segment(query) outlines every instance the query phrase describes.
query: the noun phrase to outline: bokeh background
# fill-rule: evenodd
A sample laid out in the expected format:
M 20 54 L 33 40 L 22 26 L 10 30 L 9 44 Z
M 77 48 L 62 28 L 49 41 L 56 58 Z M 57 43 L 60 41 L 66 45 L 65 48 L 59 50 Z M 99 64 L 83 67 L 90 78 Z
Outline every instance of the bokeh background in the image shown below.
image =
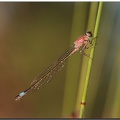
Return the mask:
M 0 2 L 0 118 L 47 118 L 66 117 L 70 117 L 73 112 L 77 113 L 79 112 L 82 93 L 84 85 L 85 76 L 87 67 L 88 58 L 82 55 L 78 52 L 69 58 L 69 59 L 62 71 L 59 72 L 49 84 L 43 87 L 40 91 L 36 92 L 32 92 L 27 95 L 20 101 L 15 101 L 15 96 L 27 88 L 35 77 L 52 62 L 58 58 L 65 50 L 69 48 L 78 37 L 82 35 L 88 30 L 94 31 L 95 19 L 97 14 L 98 4 L 97 2 L 27 2 L 10 2 L 6 3 Z M 90 79 L 89 87 L 87 97 L 87 102 L 84 115 L 85 118 L 120 118 L 120 97 L 119 93 L 120 89 L 120 23 L 120 2 L 104 2 L 101 16 L 100 20 L 100 24 L 93 62 Z

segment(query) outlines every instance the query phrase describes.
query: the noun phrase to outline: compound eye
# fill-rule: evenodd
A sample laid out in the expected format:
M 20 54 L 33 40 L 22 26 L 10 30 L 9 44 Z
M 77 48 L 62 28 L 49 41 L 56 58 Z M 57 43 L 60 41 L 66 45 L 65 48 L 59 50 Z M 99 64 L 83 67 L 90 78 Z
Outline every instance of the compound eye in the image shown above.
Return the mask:
M 87 31 L 89 32 L 86 32 L 86 34 L 88 37 L 92 37 L 93 35 L 91 31 Z

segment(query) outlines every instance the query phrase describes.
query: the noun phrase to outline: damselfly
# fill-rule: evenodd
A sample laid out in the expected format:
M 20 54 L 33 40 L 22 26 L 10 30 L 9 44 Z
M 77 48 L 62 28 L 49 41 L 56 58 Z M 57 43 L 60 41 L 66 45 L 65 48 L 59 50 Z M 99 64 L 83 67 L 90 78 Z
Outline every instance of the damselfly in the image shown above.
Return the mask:
M 14 100 L 19 100 L 29 92 L 32 91 L 40 90 L 38 89 L 40 88 L 48 83 L 58 71 L 60 71 L 62 67 L 63 67 L 66 60 L 73 54 L 79 50 L 80 50 L 80 52 L 89 57 L 88 55 L 83 52 L 84 49 L 88 49 L 90 44 L 92 44 L 92 39 L 93 41 L 92 36 L 93 38 L 92 32 L 88 31 L 90 32 L 86 32 L 86 34 L 80 37 L 75 41 L 73 46 L 62 54 L 58 59 L 49 66 L 40 74 L 34 79 L 32 83 L 31 83 L 29 88 L 22 92 L 14 98 L 16 99 Z

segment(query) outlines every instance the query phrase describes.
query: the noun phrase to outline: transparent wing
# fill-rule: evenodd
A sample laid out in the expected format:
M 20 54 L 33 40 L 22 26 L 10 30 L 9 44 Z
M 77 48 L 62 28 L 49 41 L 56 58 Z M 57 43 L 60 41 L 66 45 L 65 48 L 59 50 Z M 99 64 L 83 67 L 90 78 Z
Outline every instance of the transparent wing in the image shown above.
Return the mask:
M 55 74 L 63 68 L 66 60 L 71 54 L 74 49 L 74 47 L 73 47 L 68 50 L 62 55 L 60 56 L 62 57 L 60 57 L 53 63 L 49 66 L 39 75 L 35 78 L 31 84 L 31 88 L 33 92 L 34 91 L 38 90 L 43 86 L 50 82 L 50 81 L 55 75 Z
M 60 63 L 59 66 L 58 64 L 56 68 L 55 66 L 55 70 L 52 70 L 49 72 L 43 77 L 42 77 L 38 80 L 35 79 L 33 83 L 33 86 L 31 87 L 32 91 L 34 91 L 38 90 L 43 86 L 50 82 L 50 80 L 54 77 L 57 72 L 61 70 L 64 66 L 64 63 Z M 35 82 L 35 83 L 34 84 L 34 82 Z

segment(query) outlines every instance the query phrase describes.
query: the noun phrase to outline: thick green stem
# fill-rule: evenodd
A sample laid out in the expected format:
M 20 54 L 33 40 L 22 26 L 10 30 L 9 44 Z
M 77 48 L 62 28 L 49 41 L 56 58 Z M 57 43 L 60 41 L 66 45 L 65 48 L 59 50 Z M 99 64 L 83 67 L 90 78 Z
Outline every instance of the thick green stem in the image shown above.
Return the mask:
M 80 112 L 80 118 L 84 117 L 83 116 L 85 107 L 86 99 L 88 88 L 90 76 L 92 64 L 92 59 L 90 59 L 89 58 L 88 64 L 87 71 L 86 75 L 84 88 L 83 93 L 81 105 Z M 99 26 L 100 20 L 102 9 L 103 4 L 101 1 L 99 4 L 97 16 L 95 26 L 94 32 L 94 36 L 97 36 Z M 90 56 L 92 58 L 93 58 L 94 53 L 94 49 L 95 48 L 91 49 Z M 96 43 L 96 40 L 95 41 Z

